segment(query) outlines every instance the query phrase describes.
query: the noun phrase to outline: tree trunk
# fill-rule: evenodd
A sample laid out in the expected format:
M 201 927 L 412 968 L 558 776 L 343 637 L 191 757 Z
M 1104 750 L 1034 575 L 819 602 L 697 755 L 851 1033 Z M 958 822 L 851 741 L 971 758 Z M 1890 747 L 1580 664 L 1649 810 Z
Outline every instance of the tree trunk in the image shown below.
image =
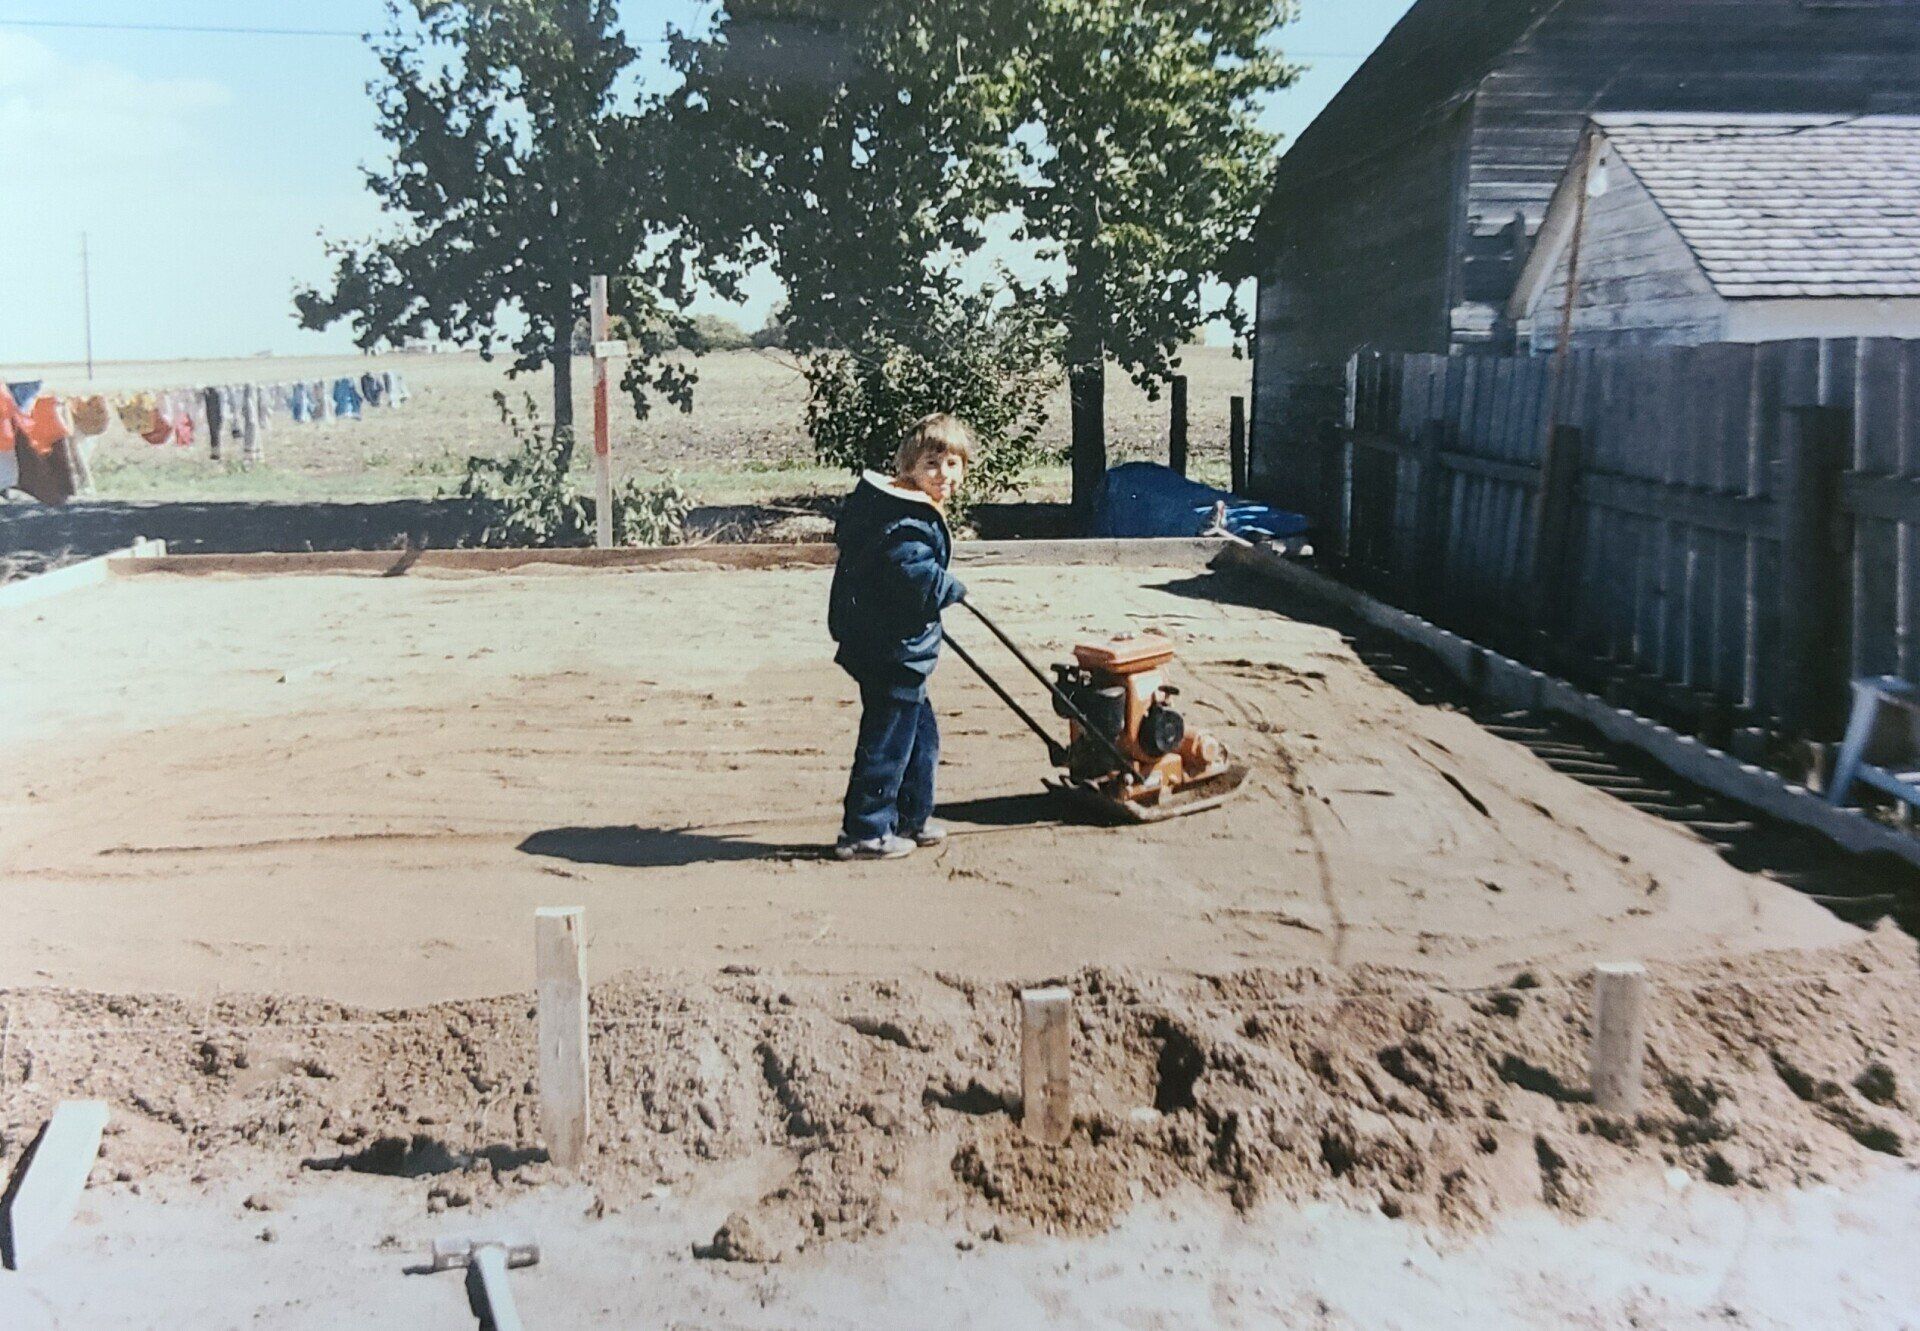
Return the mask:
M 572 382 L 572 359 L 573 325 L 572 292 L 569 288 L 560 316 L 555 319 L 552 362 L 553 386 L 553 438 L 559 461 L 559 469 L 563 475 L 570 469 L 574 446 L 574 416 Z
M 1076 518 L 1084 529 L 1089 524 L 1107 466 L 1107 450 L 1104 420 L 1104 372 L 1106 319 L 1104 277 L 1096 248 L 1090 244 L 1080 245 L 1069 281 L 1069 326 L 1067 332 L 1067 352 L 1071 410 L 1071 436 L 1072 502 Z

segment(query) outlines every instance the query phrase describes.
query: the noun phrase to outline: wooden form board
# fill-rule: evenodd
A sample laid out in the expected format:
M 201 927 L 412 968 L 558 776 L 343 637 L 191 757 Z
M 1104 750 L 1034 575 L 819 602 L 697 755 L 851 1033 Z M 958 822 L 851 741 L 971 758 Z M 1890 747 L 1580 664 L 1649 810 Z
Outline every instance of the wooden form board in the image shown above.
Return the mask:
M 1833 808 L 1825 799 L 1766 770 L 1600 698 L 1318 572 L 1262 549 L 1242 546 L 1223 550 L 1214 567 L 1242 569 L 1341 608 L 1375 627 L 1430 653 L 1446 670 L 1481 696 L 1505 707 L 1561 713 L 1592 726 L 1610 740 L 1636 748 L 1681 777 L 1773 817 L 1819 832 L 1847 851 L 1863 854 L 1887 853 L 1920 867 L 1920 838 L 1874 821 L 1856 809 Z
M 832 566 L 838 549 L 829 543 L 796 544 L 722 544 L 604 550 L 590 549 L 466 549 L 410 551 L 270 552 L 242 554 L 167 555 L 155 558 L 115 558 L 110 562 L 113 575 L 170 574 L 217 574 L 258 576 L 282 574 L 354 574 L 398 576 L 414 570 L 498 572 L 538 568 L 698 570 L 723 569 L 754 570 Z M 982 564 L 1140 567 L 1203 566 L 1227 543 L 1219 538 L 963 541 L 955 545 L 954 562 L 962 566 Z
M 26 606 L 65 592 L 100 584 L 131 567 L 138 568 L 165 556 L 166 546 L 163 541 L 139 539 L 132 545 L 122 550 L 5 584 L 0 586 L 0 611 Z

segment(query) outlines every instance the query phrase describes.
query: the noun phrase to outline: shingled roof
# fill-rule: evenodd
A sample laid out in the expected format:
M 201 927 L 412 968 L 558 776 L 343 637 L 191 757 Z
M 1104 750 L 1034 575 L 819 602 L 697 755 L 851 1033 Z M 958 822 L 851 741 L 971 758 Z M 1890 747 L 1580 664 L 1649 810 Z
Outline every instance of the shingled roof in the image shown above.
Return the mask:
M 1709 281 L 1727 299 L 1920 296 L 1920 116 L 1820 117 L 1763 115 L 1623 114 L 1594 117 L 1608 142 L 1643 184 L 1698 259 Z

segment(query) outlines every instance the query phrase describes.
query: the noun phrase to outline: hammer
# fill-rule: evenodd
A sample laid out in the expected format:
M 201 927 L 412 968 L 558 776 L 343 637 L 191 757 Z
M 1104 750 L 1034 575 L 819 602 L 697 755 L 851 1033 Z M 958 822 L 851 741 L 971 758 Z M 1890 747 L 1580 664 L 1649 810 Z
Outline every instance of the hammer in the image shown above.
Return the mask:
M 435 1272 L 458 1268 L 466 1268 L 469 1297 L 484 1327 L 496 1331 L 523 1331 L 506 1273 L 509 1269 L 534 1265 L 541 1259 L 538 1245 L 532 1242 L 513 1242 L 494 1238 L 444 1237 L 434 1239 L 429 1269 Z

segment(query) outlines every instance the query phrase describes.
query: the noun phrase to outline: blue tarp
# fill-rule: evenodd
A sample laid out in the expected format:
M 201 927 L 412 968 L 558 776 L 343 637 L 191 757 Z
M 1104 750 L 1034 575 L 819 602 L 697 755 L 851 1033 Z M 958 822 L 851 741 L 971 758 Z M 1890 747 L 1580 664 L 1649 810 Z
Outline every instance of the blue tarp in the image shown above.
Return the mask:
M 1093 535 L 1103 537 L 1193 537 L 1210 527 L 1216 504 L 1226 502 L 1226 530 L 1245 539 L 1282 539 L 1303 534 L 1309 525 L 1305 516 L 1253 502 L 1183 477 L 1167 466 L 1133 461 L 1107 471 L 1095 513 Z

